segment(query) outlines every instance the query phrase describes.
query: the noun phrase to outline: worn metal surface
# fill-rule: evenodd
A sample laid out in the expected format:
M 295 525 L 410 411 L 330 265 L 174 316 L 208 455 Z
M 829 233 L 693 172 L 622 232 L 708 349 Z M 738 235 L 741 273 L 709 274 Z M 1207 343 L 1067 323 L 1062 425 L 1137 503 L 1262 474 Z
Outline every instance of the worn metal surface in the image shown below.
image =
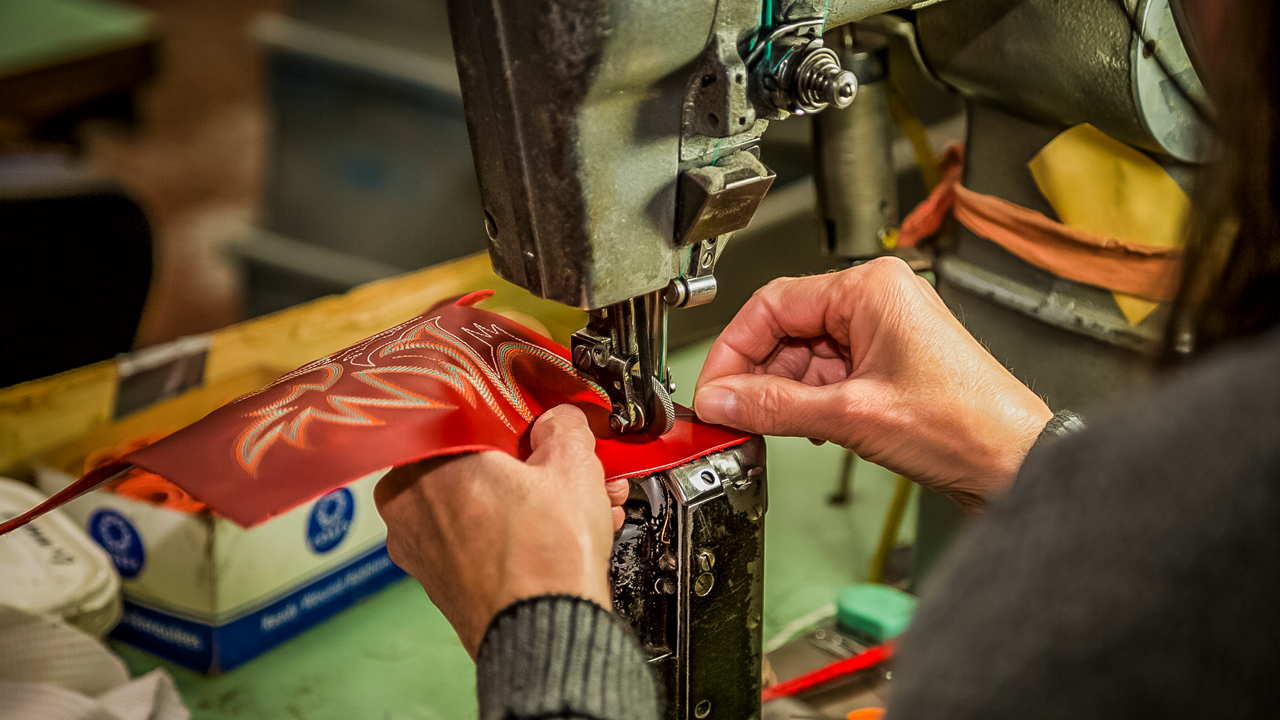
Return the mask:
M 653 0 L 451 0 L 450 17 L 470 135 L 490 234 L 490 247 L 497 273 L 541 296 L 586 309 L 596 309 L 663 288 L 685 269 L 687 238 L 675 236 L 677 176 L 683 171 L 714 165 L 722 158 L 751 145 L 767 127 L 749 100 L 749 70 L 743 56 L 767 46 L 758 39 L 760 4 L 754 0 L 676 3 Z M 800 53 L 816 36 L 826 8 L 820 1 L 779 2 L 769 28 L 804 17 L 810 25 L 779 36 L 758 61 L 765 68 L 782 61 L 789 42 L 800 43 Z M 909 2 L 836 2 L 845 21 Z M 796 93 L 822 94 L 824 74 L 817 71 Z
M 1150 351 L 1160 343 L 1162 332 L 1158 324 L 1145 322 L 1133 326 L 1119 313 L 1114 299 L 1110 293 L 1102 292 L 1056 277 L 1043 278 L 1048 284 L 1034 282 L 1028 273 L 1002 275 L 948 254 L 936 260 L 935 269 L 948 283 L 965 292 L 1023 314 L 1047 325 L 1098 340 L 1117 347 L 1138 352 Z
M 826 43 L 840 55 L 841 64 L 852 69 L 858 77 L 859 92 L 852 105 L 842 112 L 823 113 L 814 119 L 814 148 L 819 209 L 826 233 L 828 253 L 849 260 L 863 260 L 887 253 L 881 240 L 899 221 L 896 173 L 893 165 L 892 150 L 895 133 L 888 105 L 888 43 L 882 36 L 845 26 L 826 33 Z
M 705 49 L 716 10 L 714 3 L 624 2 L 620 0 L 455 0 L 450 3 L 450 18 L 476 168 L 491 231 L 490 250 L 497 273 L 541 296 L 586 309 L 596 309 L 662 288 L 682 270 L 683 252 L 671 243 L 684 95 L 690 67 Z M 743 37 L 755 27 L 742 27 Z
M 1202 119 L 1211 116 L 1212 110 L 1210 100 L 1193 66 L 1170 5 L 1170 0 L 1141 0 L 1135 14 L 1144 41 L 1131 52 L 1135 103 L 1146 129 L 1162 148 L 1175 158 L 1185 161 L 1206 160 L 1211 147 L 1205 142 Z
M 632 494 L 625 507 L 627 519 L 615 545 L 611 568 L 615 610 L 628 622 L 665 686 L 667 719 L 759 717 L 762 645 L 764 518 L 767 505 L 764 440 L 757 436 L 743 445 L 652 476 L 632 481 Z
M 743 229 L 748 225 L 773 182 L 775 175 L 750 152 L 736 152 L 719 165 L 694 168 L 680 174 L 678 184 L 676 240 L 683 246 Z
M 918 7 L 929 4 L 914 0 L 802 0 L 791 4 L 782 13 L 787 17 L 797 17 L 805 11 L 821 16 L 825 11 L 826 22 L 824 28 L 829 29 L 848 23 L 859 21 L 878 14 L 900 9 Z
M 1166 0 L 981 0 L 954 0 L 920 10 L 917 14 L 919 41 L 924 57 L 937 75 L 968 98 L 996 105 L 1034 120 L 1068 126 L 1087 122 L 1129 144 L 1187 161 L 1202 158 L 1203 125 L 1197 110 L 1178 88 L 1193 98 L 1205 95 L 1175 27 Z M 1166 77 L 1155 57 L 1166 65 L 1173 76 Z

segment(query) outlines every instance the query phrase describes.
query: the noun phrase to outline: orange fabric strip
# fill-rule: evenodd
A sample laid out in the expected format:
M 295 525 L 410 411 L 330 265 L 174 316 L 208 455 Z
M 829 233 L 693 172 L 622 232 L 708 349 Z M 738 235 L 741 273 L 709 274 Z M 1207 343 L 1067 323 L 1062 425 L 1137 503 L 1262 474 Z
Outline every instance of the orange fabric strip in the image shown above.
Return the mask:
M 1178 287 L 1181 252 L 1174 249 L 1123 241 L 1078 230 L 1059 223 L 1042 214 L 995 197 L 974 192 L 957 184 L 954 189 L 956 199 L 953 212 L 957 220 L 979 236 L 989 239 L 1026 261 L 1064 278 L 1155 301 L 1169 301 L 1175 297 Z
M 1094 234 L 1069 227 L 1042 214 L 999 198 L 968 190 L 960 184 L 963 150 L 952 146 L 944 159 L 945 180 L 904 222 L 899 244 L 909 247 L 937 231 L 948 209 L 963 225 L 976 234 L 994 242 L 1027 262 L 1067 279 L 1155 301 L 1168 301 L 1174 298 L 1178 289 L 1182 254 L 1180 250 L 1130 242 Z
M 951 212 L 955 202 L 954 188 L 958 186 L 962 178 L 964 166 L 964 145 L 950 145 L 939 162 L 943 177 L 940 184 L 933 189 L 928 197 L 915 208 L 904 220 L 901 227 L 897 244 L 902 247 L 913 247 L 921 241 L 937 233 L 945 219 Z

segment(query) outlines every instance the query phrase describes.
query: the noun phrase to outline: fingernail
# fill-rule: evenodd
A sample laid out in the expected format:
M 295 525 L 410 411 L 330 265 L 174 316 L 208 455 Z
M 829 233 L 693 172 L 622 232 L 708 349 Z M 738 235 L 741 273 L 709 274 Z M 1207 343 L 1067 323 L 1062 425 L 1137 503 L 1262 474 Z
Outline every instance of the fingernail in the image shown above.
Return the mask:
M 571 404 L 561 404 L 546 411 L 545 415 L 548 419 L 556 417 L 575 417 L 585 421 L 585 415 L 581 409 Z
M 715 424 L 729 424 L 735 419 L 737 401 L 735 393 L 731 390 L 721 387 L 708 387 L 698 393 L 695 399 L 695 412 L 702 421 Z

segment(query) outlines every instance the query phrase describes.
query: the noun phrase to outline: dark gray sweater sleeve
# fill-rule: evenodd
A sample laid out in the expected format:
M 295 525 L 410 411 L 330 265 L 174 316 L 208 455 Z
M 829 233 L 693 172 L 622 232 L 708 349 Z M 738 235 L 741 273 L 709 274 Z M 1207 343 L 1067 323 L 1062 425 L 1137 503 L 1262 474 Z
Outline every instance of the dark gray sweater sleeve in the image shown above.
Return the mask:
M 1032 447 L 1031 452 L 1038 452 L 1048 447 L 1058 440 L 1085 430 L 1085 424 L 1083 418 L 1075 412 L 1068 410 L 1060 410 L 1050 419 Z
M 660 702 L 655 679 L 632 635 L 617 617 L 595 603 L 575 597 L 549 595 L 522 600 L 504 609 L 493 619 L 483 639 L 477 655 L 477 688 L 480 720 L 657 720 L 660 716 Z
M 1104 419 L 1092 414 L 1089 429 L 1034 448 L 1013 487 L 968 529 L 926 582 L 920 605 L 896 657 L 887 720 L 1033 720 L 1041 718 L 1280 718 L 1280 616 L 1275 609 L 1280 586 L 1280 336 L 1274 334 L 1222 353 L 1168 380 L 1148 398 Z

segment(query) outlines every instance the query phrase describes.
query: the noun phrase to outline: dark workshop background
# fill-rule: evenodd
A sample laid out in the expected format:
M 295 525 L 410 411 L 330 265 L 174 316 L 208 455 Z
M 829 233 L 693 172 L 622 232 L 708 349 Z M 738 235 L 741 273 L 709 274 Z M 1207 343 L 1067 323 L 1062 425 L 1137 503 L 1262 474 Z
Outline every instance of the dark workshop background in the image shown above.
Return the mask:
M 141 0 L 135 4 L 153 11 L 160 44 L 156 75 L 137 95 L 138 126 L 135 130 L 91 133 L 87 153 L 103 172 L 122 181 L 143 205 L 153 226 L 156 259 L 151 291 L 137 335 L 139 347 L 225 326 L 242 318 L 244 309 L 237 269 L 222 247 L 245 234 L 259 214 L 267 135 L 265 52 L 248 34 L 249 21 L 260 12 L 285 10 L 285 0 Z

